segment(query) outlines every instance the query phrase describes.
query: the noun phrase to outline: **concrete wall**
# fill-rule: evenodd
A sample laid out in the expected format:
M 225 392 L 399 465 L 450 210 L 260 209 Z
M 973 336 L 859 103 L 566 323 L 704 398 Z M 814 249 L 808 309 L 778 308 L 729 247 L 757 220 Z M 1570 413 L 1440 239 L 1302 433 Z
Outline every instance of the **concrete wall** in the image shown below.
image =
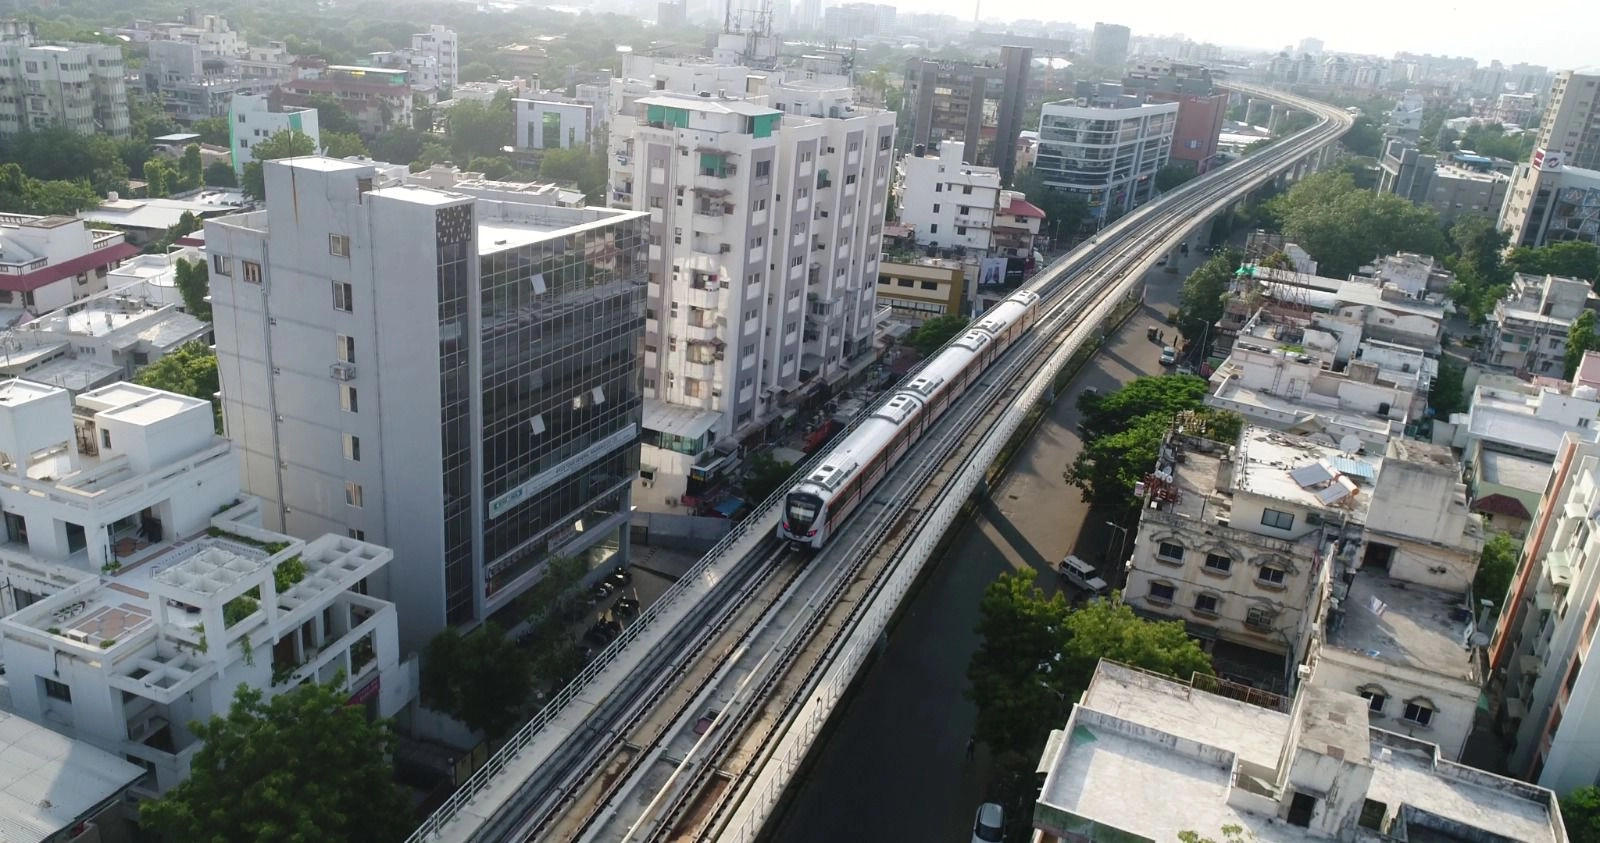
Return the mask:
M 732 529 L 734 522 L 728 519 L 682 515 L 656 512 L 634 512 L 631 524 L 633 540 L 639 544 L 689 552 L 704 553 Z
M 1311 682 L 1318 686 L 1356 693 L 1370 685 L 1380 686 L 1386 698 L 1383 712 L 1370 712 L 1372 726 L 1438 744 L 1442 755 L 1452 760 L 1459 758 L 1474 723 L 1480 691 L 1476 683 L 1403 666 L 1326 646 L 1315 657 Z M 1403 718 L 1406 702 L 1423 697 L 1435 708 L 1429 725 L 1421 726 Z M 1352 611 L 1365 611 L 1358 607 Z

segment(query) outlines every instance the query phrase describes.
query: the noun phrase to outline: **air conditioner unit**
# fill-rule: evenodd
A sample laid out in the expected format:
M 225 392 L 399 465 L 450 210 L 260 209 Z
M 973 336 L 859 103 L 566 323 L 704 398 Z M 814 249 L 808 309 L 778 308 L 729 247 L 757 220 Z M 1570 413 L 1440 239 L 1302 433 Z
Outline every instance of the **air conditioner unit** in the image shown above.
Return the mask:
M 355 364 L 346 362 L 338 362 L 330 365 L 330 375 L 334 380 L 343 381 L 351 381 L 356 375 L 356 369 Z

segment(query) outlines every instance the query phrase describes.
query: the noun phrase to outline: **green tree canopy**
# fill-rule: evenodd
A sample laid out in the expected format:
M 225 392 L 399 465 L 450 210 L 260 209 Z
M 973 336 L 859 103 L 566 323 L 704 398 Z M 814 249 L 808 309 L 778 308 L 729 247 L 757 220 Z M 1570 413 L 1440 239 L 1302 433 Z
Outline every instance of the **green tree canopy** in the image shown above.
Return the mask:
M 1244 256 L 1240 253 L 1231 249 L 1215 255 L 1191 272 L 1185 281 L 1181 293 L 1178 314 L 1178 329 L 1185 338 L 1197 343 L 1207 336 L 1209 330 L 1223 315 L 1226 296 L 1234 279 L 1234 274 Z
M 1600 279 L 1600 249 L 1593 244 L 1580 241 L 1563 241 L 1536 248 L 1520 247 L 1512 250 L 1506 259 L 1507 266 L 1514 271 L 1540 275 L 1552 275 L 1584 279 L 1593 282 Z
M 1186 680 L 1194 673 L 1212 673 L 1209 657 L 1185 634 L 1182 622 L 1155 623 L 1139 617 L 1116 596 L 1077 608 L 1070 607 L 1059 592 L 1047 598 L 1035 585 L 1032 571 L 1003 574 L 984 591 L 977 630 L 982 642 L 968 665 L 969 695 L 978 707 L 977 736 L 999 751 L 1035 757 L 1050 729 L 1059 728 L 1086 689 L 1102 657 Z
M 494 624 L 488 624 L 465 635 L 452 628 L 438 634 L 428 645 L 424 654 L 420 689 L 424 704 L 443 712 L 493 739 L 502 736 L 521 719 L 521 712 L 533 689 L 532 666 L 526 654 Z
M 1482 321 L 1505 292 L 1512 271 L 1501 261 L 1508 235 L 1488 219 L 1473 216 L 1463 218 L 1450 229 L 1449 238 L 1455 254 L 1446 259 L 1446 264 L 1457 276 L 1448 294 L 1458 306 L 1465 309 L 1475 323 Z
M 97 192 L 126 191 L 130 171 L 123 155 L 123 148 L 116 140 L 104 135 L 81 135 L 65 128 L 53 127 L 46 129 L 22 132 L 0 143 L 0 162 L 17 163 L 30 178 L 42 181 L 87 181 Z
M 168 196 L 175 189 L 178 178 L 178 174 L 168 160 L 157 158 L 147 162 L 144 169 L 147 196 L 154 198 L 160 198 Z
M 1464 391 L 1465 365 L 1449 355 L 1442 355 L 1439 361 L 1438 373 L 1430 387 L 1429 403 L 1435 412 L 1435 417 L 1448 420 L 1449 416 L 1466 410 Z
M 1383 138 L 1381 129 L 1374 122 L 1372 118 L 1363 115 L 1356 118 L 1341 140 L 1345 149 L 1353 155 L 1369 157 L 1377 157 L 1382 151 Z
M 926 356 L 933 353 L 954 337 L 961 333 L 969 325 L 969 320 L 962 315 L 950 314 L 925 320 L 905 337 L 904 343 L 916 350 L 919 355 Z
M 246 193 L 258 199 L 266 199 L 265 185 L 262 162 L 290 157 L 312 155 L 316 150 L 315 143 L 308 135 L 288 128 L 277 133 L 252 147 L 252 161 L 244 164 L 242 185 Z
M 188 144 L 178 162 L 177 172 L 178 184 L 178 192 L 192 190 L 199 187 L 203 184 L 204 168 L 199 144 Z
M 580 148 L 546 150 L 541 161 L 539 177 L 550 181 L 574 185 L 585 194 L 591 204 L 604 205 L 606 185 L 609 177 L 604 149 L 591 150 Z
M 188 312 L 203 321 L 210 322 L 212 318 L 211 304 L 206 299 L 209 294 L 209 271 L 207 262 L 203 260 L 190 261 L 178 259 L 175 265 L 175 281 Z
M 101 198 L 87 181 L 69 181 L 63 180 L 43 181 L 26 175 L 21 166 L 15 163 L 0 164 L 0 211 L 44 215 L 71 215 L 100 204 Z
M 1600 787 L 1588 786 L 1573 791 L 1560 799 L 1560 806 L 1562 817 L 1569 840 L 1573 843 L 1600 843 Z
M 335 97 L 324 94 L 311 95 L 307 100 L 307 105 L 318 112 L 318 131 L 325 138 L 327 133 L 359 134 L 360 130 L 359 124 Z
M 368 149 L 361 139 L 359 135 L 352 133 L 330 132 L 321 132 L 320 138 L 327 156 L 337 158 L 344 158 L 360 156 L 364 157 L 369 155 Z
M 374 159 L 399 164 L 409 164 L 419 158 L 426 137 L 414 128 L 406 127 L 397 127 L 375 137 L 368 146 Z
M 1519 550 L 1517 543 L 1506 533 L 1494 531 L 1487 538 L 1480 554 L 1479 566 L 1473 582 L 1473 595 L 1475 599 L 1487 599 L 1494 602 L 1498 610 L 1506 599 L 1517 565 Z
M 195 341 L 186 344 L 160 358 L 137 374 L 133 380 L 137 384 L 211 401 L 220 423 L 220 406 L 217 397 L 220 387 L 216 356 L 204 342 Z
M 466 162 L 476 157 L 499 154 L 503 148 L 512 145 L 514 117 L 510 100 L 498 98 L 488 103 L 472 102 L 459 102 L 444 113 L 448 127 L 447 136 L 450 148 L 460 162 Z
M 335 686 L 308 683 L 266 701 L 261 691 L 241 684 L 226 716 L 190 726 L 204 744 L 193 759 L 191 776 L 158 800 L 144 803 L 140 809 L 140 826 L 175 840 L 215 842 L 253 840 L 298 843 L 331 840 L 382 843 L 403 839 L 412 826 L 408 801 L 394 785 L 387 758 L 395 746 L 388 721 L 369 722 L 364 708 L 349 705 Z
M 1267 213 L 1278 221 L 1285 235 L 1317 258 L 1323 276 L 1345 277 L 1376 257 L 1406 251 L 1435 255 L 1443 254 L 1444 240 L 1436 212 L 1393 194 L 1382 194 L 1358 189 L 1348 173 L 1326 172 L 1306 177 L 1287 192 L 1268 202 Z
M 1173 189 L 1198 176 L 1196 165 L 1191 161 L 1173 161 L 1155 173 L 1155 185 L 1157 190 L 1164 193 Z
M 1160 444 L 1180 412 L 1190 414 L 1190 432 L 1224 442 L 1237 440 L 1243 421 L 1235 414 L 1204 407 L 1207 385 L 1203 379 L 1188 374 L 1136 378 L 1115 392 L 1102 395 L 1087 393 L 1078 397 L 1084 446 L 1065 474 L 1067 480 L 1080 488 L 1084 500 L 1114 518 L 1124 518 L 1139 502 L 1132 494 L 1136 483 L 1155 468 Z
M 1029 202 L 1039 207 L 1047 215 L 1042 228 L 1063 241 L 1071 241 L 1090 217 L 1090 209 L 1086 201 L 1080 196 L 1049 187 L 1034 167 L 1020 169 L 1013 178 L 1012 189 L 1025 193 Z
M 1600 336 L 1596 332 L 1596 319 L 1594 311 L 1584 310 L 1570 325 L 1566 341 L 1564 357 L 1564 378 L 1570 381 L 1576 372 L 1586 351 L 1600 350 Z
M 199 141 L 204 144 L 225 147 L 231 146 L 231 136 L 228 118 L 224 116 L 199 119 L 194 121 L 190 128 L 194 132 L 200 135 Z
M 769 452 L 762 452 L 751 459 L 742 486 L 746 497 L 752 505 L 761 502 L 787 483 L 793 475 L 795 467 L 793 463 L 779 460 Z
M 203 175 L 203 181 L 206 186 L 219 187 L 237 187 L 237 177 L 231 164 L 227 161 L 217 160 L 206 166 Z

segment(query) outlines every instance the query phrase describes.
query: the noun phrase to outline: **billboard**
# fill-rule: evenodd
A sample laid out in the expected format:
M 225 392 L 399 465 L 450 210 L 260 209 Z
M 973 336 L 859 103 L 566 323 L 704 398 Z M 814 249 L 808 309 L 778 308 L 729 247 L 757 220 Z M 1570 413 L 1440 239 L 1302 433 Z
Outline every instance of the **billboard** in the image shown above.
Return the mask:
M 1008 259 L 1004 257 L 991 257 L 982 259 L 980 265 L 979 286 L 1001 286 L 1007 283 L 1008 267 Z

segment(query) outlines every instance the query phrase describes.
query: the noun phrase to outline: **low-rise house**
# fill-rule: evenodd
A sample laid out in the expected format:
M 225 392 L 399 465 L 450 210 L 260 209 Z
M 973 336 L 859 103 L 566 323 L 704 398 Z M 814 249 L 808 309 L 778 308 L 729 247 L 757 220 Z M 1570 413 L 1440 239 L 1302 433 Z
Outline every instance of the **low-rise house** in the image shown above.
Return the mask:
M 1485 323 L 1483 353 L 1488 363 L 1527 374 L 1561 376 L 1567 337 L 1573 321 L 1586 309 L 1595 309 L 1600 303 L 1589 282 L 1580 279 L 1516 273 L 1505 296 L 1497 303 L 1492 315 Z
M 106 274 L 139 250 L 119 231 L 92 228 L 84 220 L 68 216 L 38 216 L 18 214 L 0 214 L 0 308 L 20 308 L 32 313 L 46 312 L 106 289 Z

